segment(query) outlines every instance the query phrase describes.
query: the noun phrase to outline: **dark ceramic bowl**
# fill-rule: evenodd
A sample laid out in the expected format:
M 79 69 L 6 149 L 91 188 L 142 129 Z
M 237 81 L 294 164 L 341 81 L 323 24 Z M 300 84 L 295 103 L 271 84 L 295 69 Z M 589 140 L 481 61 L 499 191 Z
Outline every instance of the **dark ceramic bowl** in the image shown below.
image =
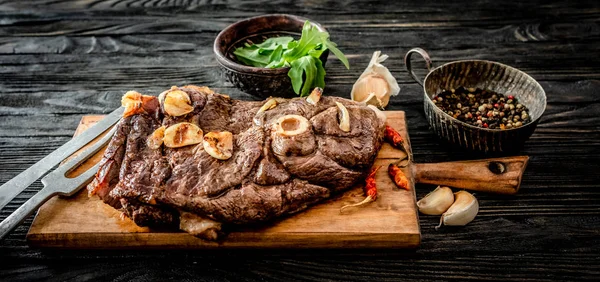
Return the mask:
M 237 48 L 242 46 L 246 43 L 260 43 L 270 37 L 285 36 L 292 36 L 296 39 L 300 38 L 303 26 L 307 19 L 302 17 L 283 14 L 273 14 L 250 18 L 232 24 L 219 33 L 214 42 L 214 51 L 218 62 L 221 66 L 226 79 L 239 89 L 247 93 L 264 98 L 272 96 L 283 97 L 293 97 L 297 95 L 293 92 L 291 81 L 287 74 L 290 68 L 281 68 L 273 69 L 248 66 L 238 62 L 233 52 Z M 329 51 L 325 50 L 320 57 L 321 61 L 325 65 Z M 310 22 L 321 31 L 326 31 L 322 26 L 311 20 Z
M 429 55 L 423 49 L 415 48 L 407 52 L 404 61 L 407 69 L 415 81 L 424 86 L 424 107 L 426 117 L 433 131 L 441 138 L 446 140 L 450 143 L 468 150 L 487 153 L 509 153 L 519 151 L 534 131 L 546 107 L 546 96 L 545 92 L 538 82 L 522 71 L 500 63 L 482 60 L 468 60 L 451 62 L 433 69 Z M 531 122 L 517 128 L 507 129 L 491 129 L 477 127 L 458 120 L 445 113 L 432 102 L 432 97 L 446 89 L 455 89 L 460 86 L 486 89 L 500 93 L 513 95 L 523 104 L 528 107 Z M 425 59 L 429 72 L 422 82 L 417 78 L 412 69 L 410 58 L 413 53 L 418 53 Z

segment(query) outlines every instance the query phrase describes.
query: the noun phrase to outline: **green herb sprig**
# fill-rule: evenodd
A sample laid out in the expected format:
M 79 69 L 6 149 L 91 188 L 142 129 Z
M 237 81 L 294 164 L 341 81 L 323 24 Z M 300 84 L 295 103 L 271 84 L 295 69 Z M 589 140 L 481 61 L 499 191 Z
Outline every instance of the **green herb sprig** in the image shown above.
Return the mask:
M 312 24 L 307 20 L 303 26 L 301 38 L 295 41 L 292 37 L 276 37 L 270 38 L 259 44 L 250 44 L 246 43 L 245 46 L 237 48 L 233 53 L 240 62 L 250 66 L 266 68 L 273 68 L 290 67 L 288 74 L 291 80 L 294 92 L 302 96 L 307 96 L 314 87 L 325 88 L 325 83 L 324 79 L 326 73 L 322 62 L 319 58 L 325 50 L 330 50 L 349 70 L 349 62 L 343 53 L 339 50 L 334 42 L 330 41 L 328 33 L 320 31 Z

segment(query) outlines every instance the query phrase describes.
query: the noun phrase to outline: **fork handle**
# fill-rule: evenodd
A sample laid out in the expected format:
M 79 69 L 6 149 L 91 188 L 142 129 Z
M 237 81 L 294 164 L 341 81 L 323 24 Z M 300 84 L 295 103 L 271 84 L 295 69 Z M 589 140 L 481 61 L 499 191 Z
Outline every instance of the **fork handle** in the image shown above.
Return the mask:
M 415 182 L 439 185 L 445 185 L 457 188 L 500 194 L 516 194 L 519 189 L 522 177 L 529 159 L 529 156 L 515 156 L 509 157 L 464 161 L 418 164 L 414 166 L 415 174 Z
M 16 210 L 0 223 L 0 240 L 13 230 L 19 225 L 30 215 L 39 207 L 53 196 L 58 194 L 57 191 L 48 187 L 45 187 L 42 189 L 28 200 Z

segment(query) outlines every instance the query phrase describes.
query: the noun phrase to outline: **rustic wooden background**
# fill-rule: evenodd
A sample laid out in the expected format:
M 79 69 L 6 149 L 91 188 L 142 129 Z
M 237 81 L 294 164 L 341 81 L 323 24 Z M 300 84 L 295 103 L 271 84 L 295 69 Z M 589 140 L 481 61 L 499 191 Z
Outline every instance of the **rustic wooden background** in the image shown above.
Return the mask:
M 73 280 L 129 281 L 168 280 L 184 281 L 337 280 L 405 281 L 412 280 L 496 280 L 505 281 L 594 280 L 600 277 L 600 6 L 597 1 L 479 1 L 331 1 L 178 1 L 144 0 L 29 1 L 1 0 L 0 10 L 0 184 L 5 182 L 68 140 L 72 135 L 82 115 L 108 113 L 119 105 L 120 95 L 132 88 L 144 93 L 156 94 L 170 86 L 191 83 L 213 87 L 236 98 L 255 99 L 234 89 L 222 79 L 212 52 L 212 43 L 217 33 L 233 21 L 266 13 L 291 13 L 308 17 L 323 24 L 349 58 L 352 68 L 347 71 L 339 61 L 332 59 L 327 64 L 326 94 L 348 97 L 352 84 L 366 65 L 375 49 L 390 55 L 387 64 L 402 86 L 401 95 L 392 100 L 389 110 L 405 110 L 416 162 L 437 162 L 480 157 L 452 149 L 437 140 L 430 130 L 422 112 L 421 89 L 408 76 L 402 63 L 403 53 L 418 45 L 429 51 L 436 65 L 459 59 L 488 59 L 514 66 L 530 74 L 542 84 L 548 95 L 548 107 L 537 129 L 521 153 L 531 157 L 519 194 L 512 196 L 478 194 L 481 210 L 476 219 L 466 227 L 434 230 L 438 217 L 421 215 L 422 246 L 416 251 L 232 251 L 46 251 L 28 247 L 24 238 L 32 218 L 0 242 L 0 281 L 44 279 L 56 281 Z M 5 218 L 42 186 L 37 182 L 0 212 L 0 220 Z M 417 196 L 421 197 L 434 187 L 418 184 Z

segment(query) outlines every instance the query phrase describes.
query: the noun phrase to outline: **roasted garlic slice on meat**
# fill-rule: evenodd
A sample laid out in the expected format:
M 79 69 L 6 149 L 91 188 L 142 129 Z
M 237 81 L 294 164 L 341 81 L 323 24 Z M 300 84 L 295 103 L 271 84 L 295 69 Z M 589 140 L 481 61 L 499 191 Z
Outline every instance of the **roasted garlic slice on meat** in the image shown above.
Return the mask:
M 191 99 L 187 93 L 174 86 L 169 90 L 160 94 L 159 96 L 159 100 L 161 103 L 165 112 L 169 115 L 175 117 L 184 115 L 191 112 L 195 109 L 191 104 Z
M 128 91 L 123 95 L 121 100 L 121 104 L 123 107 L 127 107 L 129 104 L 136 103 L 141 103 L 142 99 L 142 94 L 138 92 L 134 91 Z
M 148 137 L 147 142 L 147 146 L 150 148 L 154 150 L 160 148 L 160 147 L 163 143 L 163 141 L 165 133 L 165 126 L 162 126 L 158 128 Z
M 339 110 L 339 127 L 342 131 L 347 132 L 351 131 L 350 130 L 350 118 L 349 113 L 346 107 L 342 104 L 338 102 L 335 102 Z
M 182 122 L 171 126 L 165 129 L 163 141 L 165 146 L 172 148 L 176 148 L 201 143 L 203 140 L 203 131 L 199 127 L 194 124 L 186 122 Z
M 313 105 L 315 105 L 319 102 L 322 95 L 323 89 L 318 87 L 316 87 L 306 99 L 307 102 Z
M 134 91 L 128 91 L 122 96 L 121 103 L 125 110 L 122 117 L 127 117 L 136 114 L 144 112 L 143 105 L 144 104 L 155 98 L 152 96 L 144 95 L 138 92 Z
M 263 105 L 257 112 L 257 114 L 267 111 L 276 107 L 277 106 L 277 102 L 274 98 L 270 99 L 264 104 Z
M 254 124 L 256 125 L 260 125 L 262 124 L 262 120 L 260 119 L 264 117 L 264 115 L 260 115 L 264 112 L 267 111 L 276 107 L 278 103 L 276 98 L 272 98 L 268 100 L 267 100 L 256 113 L 253 119 Z
M 208 154 L 217 159 L 222 160 L 226 160 L 232 157 L 233 149 L 233 136 L 231 132 L 225 131 L 219 132 L 209 132 L 204 136 L 203 141 L 203 145 L 204 149 Z
M 351 93 L 351 99 L 356 101 L 374 105 L 383 109 L 388 104 L 390 97 L 399 94 L 400 88 L 396 80 L 387 68 L 381 64 L 384 61 L 389 57 L 386 55 L 381 55 L 381 51 L 375 51 L 369 64 L 365 70 L 354 84 Z

